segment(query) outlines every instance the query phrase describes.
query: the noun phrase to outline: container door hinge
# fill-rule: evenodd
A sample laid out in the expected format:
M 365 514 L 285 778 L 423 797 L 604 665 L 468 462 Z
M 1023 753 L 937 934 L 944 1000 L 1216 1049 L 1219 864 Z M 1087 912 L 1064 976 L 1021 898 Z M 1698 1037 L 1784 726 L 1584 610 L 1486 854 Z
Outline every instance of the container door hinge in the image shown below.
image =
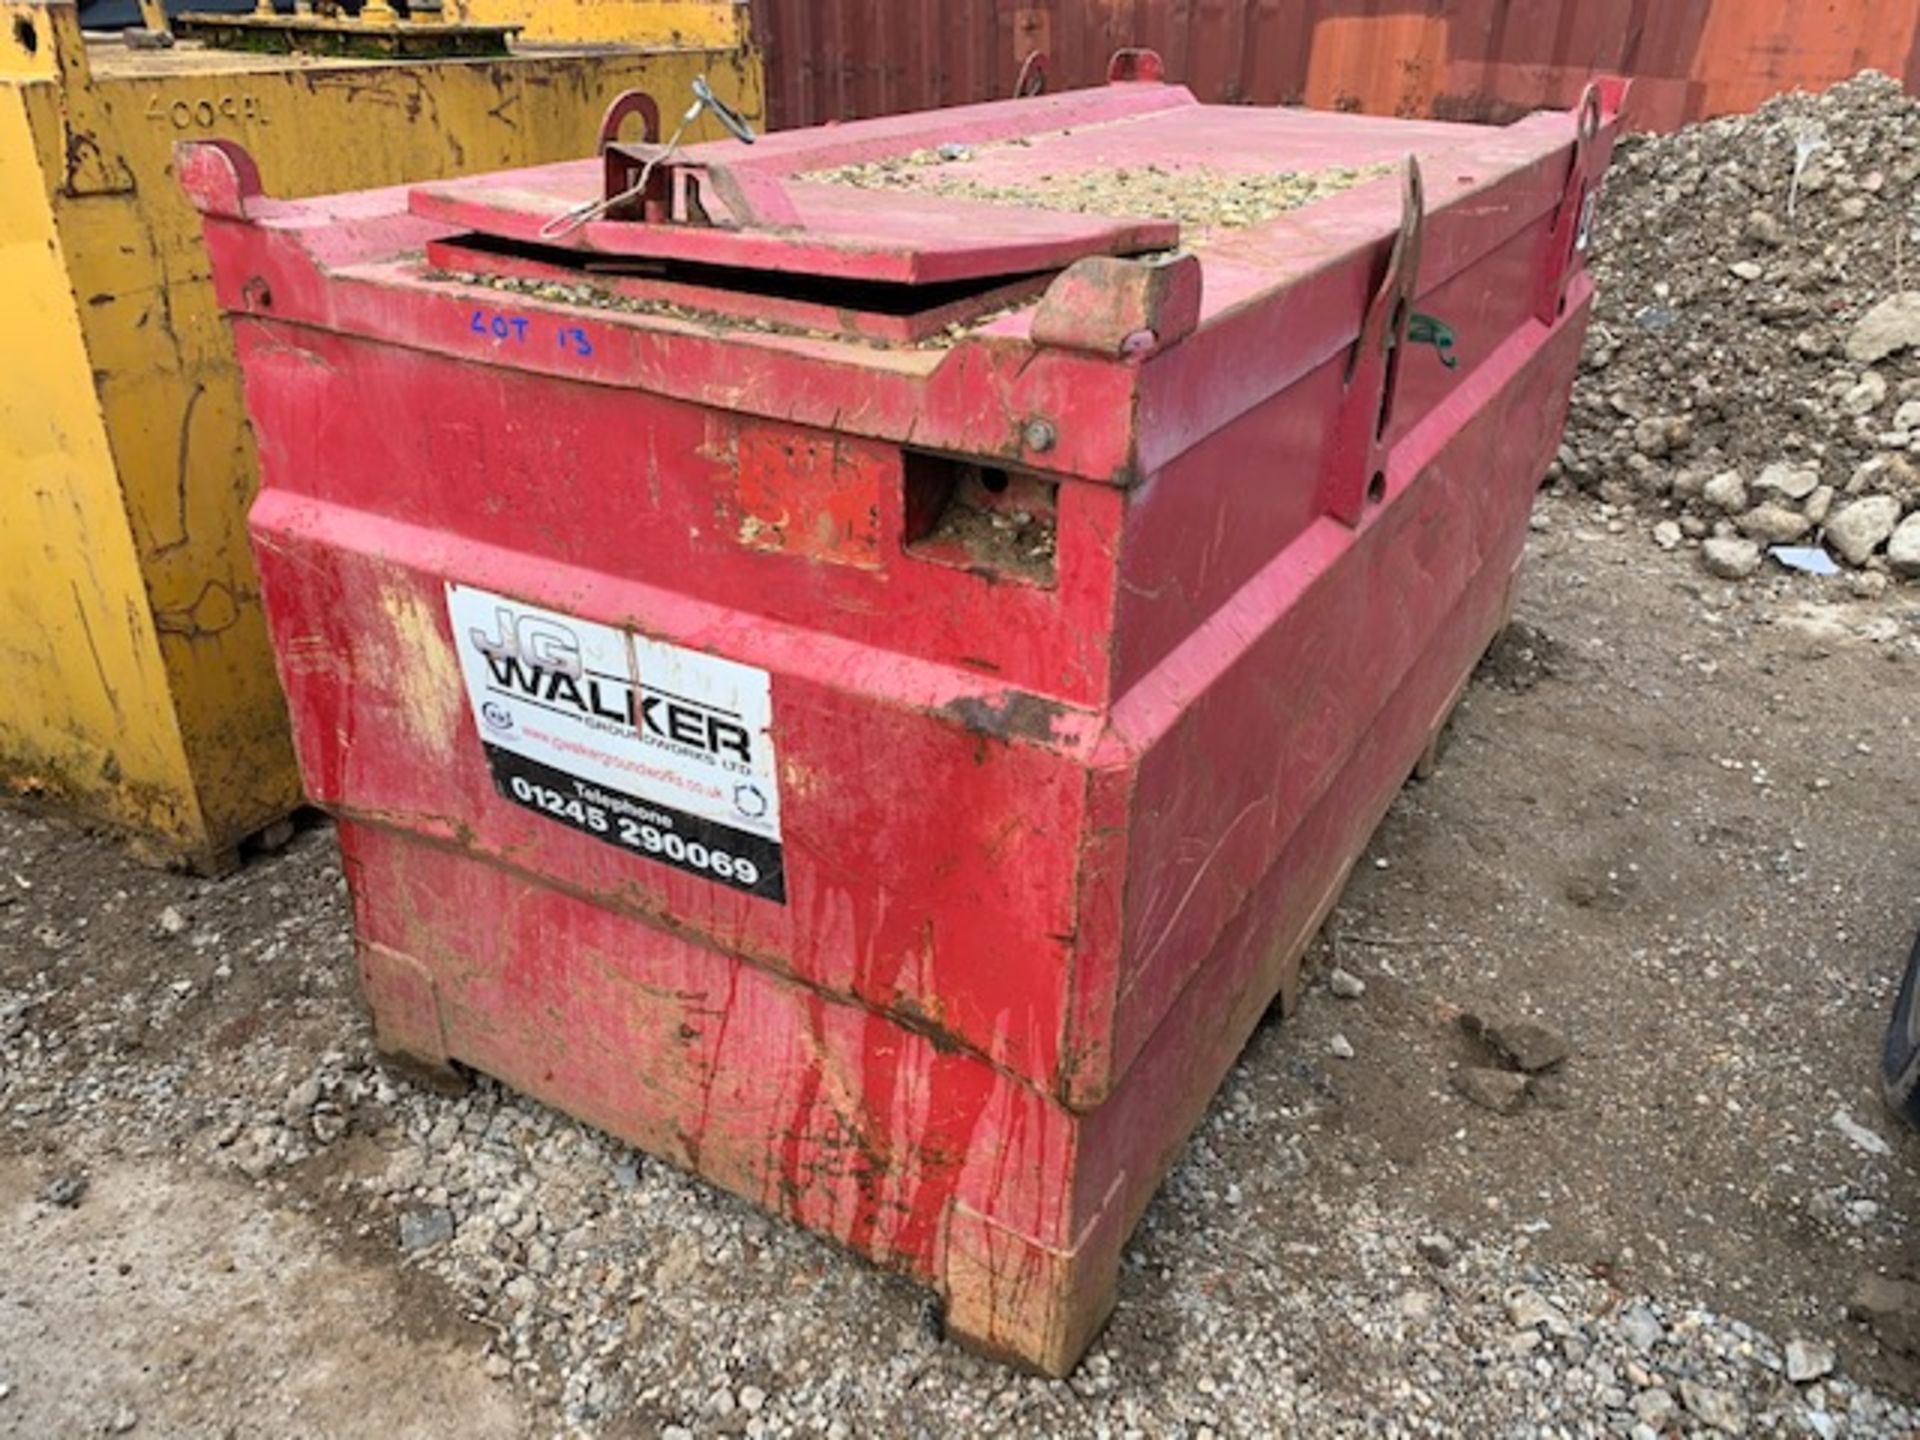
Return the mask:
M 1388 431 L 1401 358 L 1405 353 L 1419 276 L 1424 212 L 1423 184 L 1418 161 L 1409 155 L 1404 173 L 1401 223 L 1382 276 L 1370 300 L 1359 335 L 1351 352 L 1327 456 L 1322 491 L 1325 510 L 1344 524 L 1356 526 L 1368 505 L 1385 497 Z

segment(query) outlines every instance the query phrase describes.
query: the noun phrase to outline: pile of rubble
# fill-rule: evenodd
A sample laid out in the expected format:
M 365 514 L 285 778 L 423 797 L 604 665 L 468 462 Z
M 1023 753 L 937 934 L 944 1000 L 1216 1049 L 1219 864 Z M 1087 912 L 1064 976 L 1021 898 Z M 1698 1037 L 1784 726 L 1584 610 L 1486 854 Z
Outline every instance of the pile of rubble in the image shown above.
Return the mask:
M 1920 108 L 1888 77 L 1869 71 L 1819 96 L 1783 95 L 1750 114 L 1709 121 L 1668 136 L 1623 140 L 1607 183 L 1595 269 L 1600 295 L 1557 473 L 1620 513 L 1657 514 L 1653 538 L 1665 548 L 1697 546 L 1707 570 L 1728 579 L 1746 578 L 1772 559 L 1795 569 L 1846 574 L 1856 592 L 1875 594 L 1896 578 L 1920 578 Z

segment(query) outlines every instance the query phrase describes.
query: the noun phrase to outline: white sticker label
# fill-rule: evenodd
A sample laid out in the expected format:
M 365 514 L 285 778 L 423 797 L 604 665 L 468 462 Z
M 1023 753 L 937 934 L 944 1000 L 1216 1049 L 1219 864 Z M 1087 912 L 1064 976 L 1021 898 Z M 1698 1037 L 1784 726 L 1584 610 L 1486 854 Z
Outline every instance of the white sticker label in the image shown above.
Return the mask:
M 537 607 L 478 589 L 448 583 L 447 597 L 451 626 L 477 729 L 501 797 L 638 855 L 782 904 L 785 893 L 769 675 L 763 670 Z

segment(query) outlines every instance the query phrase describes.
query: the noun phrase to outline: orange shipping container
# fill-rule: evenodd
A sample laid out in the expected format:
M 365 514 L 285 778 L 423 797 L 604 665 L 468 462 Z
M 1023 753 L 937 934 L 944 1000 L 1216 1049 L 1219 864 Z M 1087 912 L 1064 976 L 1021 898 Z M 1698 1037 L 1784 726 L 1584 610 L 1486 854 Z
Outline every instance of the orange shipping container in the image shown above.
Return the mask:
M 755 30 L 766 46 L 770 118 L 788 126 L 1010 96 L 1028 54 L 1044 52 L 1052 89 L 1096 84 L 1115 48 L 1141 44 L 1161 51 L 1171 78 L 1186 84 L 1203 100 L 1306 104 L 1319 108 L 1499 122 L 1540 107 L 1569 107 L 1597 71 L 1636 77 L 1629 122 L 1641 129 L 1668 129 L 1704 116 L 1747 110 L 1780 90 L 1823 88 L 1868 66 L 1920 82 L 1920 0 L 1039 0 L 755 0 Z

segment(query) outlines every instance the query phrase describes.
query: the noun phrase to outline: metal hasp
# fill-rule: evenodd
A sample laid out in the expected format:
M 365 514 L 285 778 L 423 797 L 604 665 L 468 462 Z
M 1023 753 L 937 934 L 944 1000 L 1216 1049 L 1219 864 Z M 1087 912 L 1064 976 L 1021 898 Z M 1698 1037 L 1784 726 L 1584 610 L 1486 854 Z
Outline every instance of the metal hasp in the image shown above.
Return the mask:
M 674 149 L 670 157 L 611 138 L 606 158 L 301 203 L 267 197 L 243 151 L 201 144 L 180 152 L 240 354 L 266 481 L 250 521 L 308 790 L 336 815 L 355 903 L 359 964 L 381 1048 L 426 1064 L 474 1066 L 938 1288 L 955 1336 L 1055 1375 L 1071 1369 L 1111 1308 L 1125 1238 L 1264 1009 L 1292 995 L 1303 949 L 1505 616 L 1535 488 L 1556 449 L 1592 295 L 1580 248 L 1559 246 L 1572 166 L 1590 189 L 1606 164 L 1620 92 L 1603 86 L 1597 124 L 1543 113 L 1502 129 L 1200 104 L 1135 55 L 1112 86 Z M 633 188 L 649 159 L 672 179 L 569 227 L 554 223 Z M 627 103 L 655 138 L 686 92 Z
M 9 683 L 0 692 L 0 794 L 27 797 L 126 835 L 143 858 L 212 872 L 233 864 L 244 841 L 286 817 L 303 798 L 244 525 L 257 474 L 236 359 L 214 298 L 198 217 L 171 176 L 174 142 L 218 135 L 243 143 L 280 194 L 316 195 L 582 154 L 611 99 L 636 87 L 679 97 L 703 74 L 729 100 L 759 115 L 759 58 L 742 42 L 739 8 L 727 1 L 657 4 L 662 30 L 635 29 L 630 45 L 558 46 L 493 59 L 458 58 L 471 28 L 448 22 L 383 27 L 362 19 L 342 31 L 382 49 L 392 37 L 439 47 L 433 57 L 399 61 L 233 52 L 188 38 L 162 51 L 82 32 L 72 3 L 0 0 L 0 469 L 0 620 L 8 639 Z M 570 14 L 595 30 L 618 1 L 568 0 L 544 8 L 547 34 Z M 343 24 L 285 15 L 276 26 Z M 699 139 L 726 133 L 702 121 Z M 504 14 L 515 0 L 486 0 Z

